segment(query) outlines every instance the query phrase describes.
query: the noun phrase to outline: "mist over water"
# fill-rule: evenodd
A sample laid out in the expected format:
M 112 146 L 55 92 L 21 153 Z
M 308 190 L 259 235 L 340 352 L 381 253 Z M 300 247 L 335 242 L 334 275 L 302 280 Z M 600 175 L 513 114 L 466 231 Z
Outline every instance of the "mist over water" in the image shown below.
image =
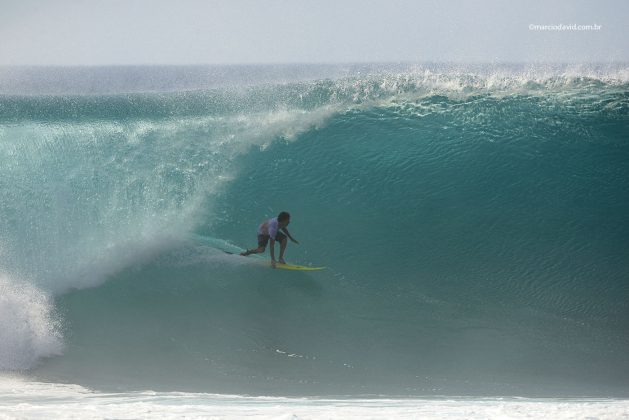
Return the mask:
M 32 377 L 53 382 L 69 382 L 98 389 L 184 391 L 266 395 L 437 395 L 628 396 L 629 286 L 629 142 L 629 93 L 626 66 L 462 66 L 404 65 L 63 68 L 7 68 L 0 70 L 0 268 L 3 292 L 1 312 L 19 317 L 1 328 L 0 368 L 27 371 Z M 292 212 L 291 232 L 301 245 L 288 244 L 287 260 L 302 264 L 325 265 L 328 270 L 311 274 L 273 271 L 249 259 L 226 255 L 221 248 L 254 246 L 256 225 L 284 209 Z

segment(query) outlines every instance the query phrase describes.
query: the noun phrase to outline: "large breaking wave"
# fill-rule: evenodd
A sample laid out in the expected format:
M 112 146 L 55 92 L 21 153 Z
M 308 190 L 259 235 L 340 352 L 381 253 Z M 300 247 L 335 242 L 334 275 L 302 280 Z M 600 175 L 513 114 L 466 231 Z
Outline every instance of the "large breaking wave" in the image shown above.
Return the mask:
M 0 271 L 4 271 L 2 313 L 11 314 L 1 333 L 12 340 L 0 353 L 2 369 L 26 369 L 40 378 L 102 387 L 266 394 L 430 394 L 627 395 L 629 363 L 626 353 L 629 322 L 628 287 L 629 211 L 629 98 L 625 67 L 612 69 L 490 69 L 472 70 L 429 68 L 379 71 L 318 69 L 334 73 L 335 78 L 300 78 L 244 83 L 201 84 L 201 90 L 159 74 L 159 86 L 178 87 L 125 93 L 124 86 L 103 94 L 103 86 L 81 92 L 11 80 L 30 95 L 21 95 L 5 81 L 0 105 Z M 302 245 L 289 245 L 288 259 L 329 266 L 328 271 L 309 275 L 269 271 L 247 259 L 225 255 L 217 244 L 254 245 L 256 224 L 284 209 L 292 212 L 291 230 Z

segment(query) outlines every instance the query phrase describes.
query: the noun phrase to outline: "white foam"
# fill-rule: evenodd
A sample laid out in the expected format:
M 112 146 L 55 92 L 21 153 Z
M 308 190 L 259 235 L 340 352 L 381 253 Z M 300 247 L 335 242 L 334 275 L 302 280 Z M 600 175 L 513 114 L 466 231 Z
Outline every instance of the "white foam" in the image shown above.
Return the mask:
M 80 418 L 84 419 L 127 418 L 161 419 L 166 418 L 196 418 L 231 419 L 242 418 L 265 419 L 378 419 L 389 418 L 404 419 L 411 418 L 434 419 L 523 419 L 527 418 L 572 419 L 596 418 L 601 420 L 629 418 L 629 400 L 599 399 L 534 399 L 512 398 L 476 398 L 448 397 L 428 399 L 412 398 L 399 399 L 383 398 L 309 398 L 255 397 L 194 393 L 158 392 L 99 393 L 76 385 L 33 382 L 17 377 L 0 377 L 0 418 Z
M 31 285 L 14 282 L 5 275 L 0 274 L 0 370 L 21 370 L 31 368 L 39 358 L 60 354 L 62 350 L 62 339 L 59 326 L 53 314 L 53 306 L 48 296 L 42 291 Z

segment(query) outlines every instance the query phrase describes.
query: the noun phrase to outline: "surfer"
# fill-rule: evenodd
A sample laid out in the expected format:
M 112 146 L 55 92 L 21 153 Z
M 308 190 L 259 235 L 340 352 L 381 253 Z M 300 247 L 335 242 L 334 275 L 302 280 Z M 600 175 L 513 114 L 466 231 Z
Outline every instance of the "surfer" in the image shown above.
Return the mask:
M 276 268 L 275 252 L 274 245 L 277 240 L 280 244 L 280 253 L 278 262 L 285 265 L 286 263 L 283 257 L 287 244 L 287 237 L 296 244 L 300 243 L 290 235 L 287 227 L 290 222 L 290 213 L 282 211 L 278 216 L 267 220 L 263 222 L 259 225 L 257 233 L 258 245 L 256 249 L 247 250 L 239 255 L 246 256 L 253 254 L 262 253 L 265 251 L 267 244 L 270 240 L 271 267 Z

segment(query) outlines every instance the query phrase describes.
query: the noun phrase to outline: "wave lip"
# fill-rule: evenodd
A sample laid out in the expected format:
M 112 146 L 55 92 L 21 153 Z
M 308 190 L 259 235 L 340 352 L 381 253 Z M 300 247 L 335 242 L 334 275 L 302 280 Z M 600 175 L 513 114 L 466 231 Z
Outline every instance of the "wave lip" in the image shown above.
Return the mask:
M 50 298 L 42 291 L 31 285 L 14 282 L 4 275 L 0 275 L 0 370 L 24 370 L 33 367 L 41 357 L 60 355 L 63 349 L 61 326 L 55 316 Z

